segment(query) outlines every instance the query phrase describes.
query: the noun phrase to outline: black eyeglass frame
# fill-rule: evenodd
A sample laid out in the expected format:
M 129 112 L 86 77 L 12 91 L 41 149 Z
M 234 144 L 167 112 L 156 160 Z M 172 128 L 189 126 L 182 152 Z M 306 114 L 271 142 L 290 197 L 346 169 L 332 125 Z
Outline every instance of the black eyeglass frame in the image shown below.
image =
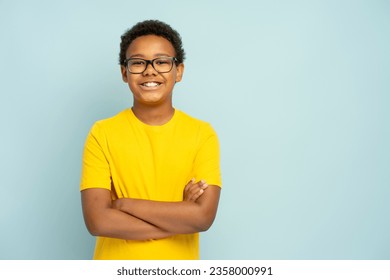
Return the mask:
M 150 64 L 156 72 L 161 73 L 167 73 L 171 71 L 173 67 L 174 63 L 176 66 L 178 61 L 176 57 L 169 57 L 163 56 L 165 57 L 158 57 L 154 59 L 150 60 L 148 60 L 140 58 L 129 58 L 124 61 L 124 64 L 126 68 L 129 73 L 134 74 L 141 74 L 145 71 L 146 71 L 149 65 Z M 154 61 L 158 60 L 159 59 L 163 59 L 165 58 L 169 58 L 172 62 L 171 68 L 167 71 L 163 71 L 163 72 L 157 70 L 154 66 Z M 134 72 L 130 71 L 128 64 L 129 60 L 130 62 L 132 60 L 140 60 L 145 62 L 146 63 L 145 68 L 143 71 L 139 72 Z

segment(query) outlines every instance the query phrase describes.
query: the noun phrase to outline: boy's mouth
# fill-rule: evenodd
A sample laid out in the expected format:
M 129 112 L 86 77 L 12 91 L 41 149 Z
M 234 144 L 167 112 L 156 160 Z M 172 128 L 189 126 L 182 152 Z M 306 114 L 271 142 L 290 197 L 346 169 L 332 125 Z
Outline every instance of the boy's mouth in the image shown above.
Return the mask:
M 140 84 L 145 87 L 151 88 L 154 87 L 159 87 L 157 86 L 161 85 L 161 83 L 155 82 L 147 82 Z

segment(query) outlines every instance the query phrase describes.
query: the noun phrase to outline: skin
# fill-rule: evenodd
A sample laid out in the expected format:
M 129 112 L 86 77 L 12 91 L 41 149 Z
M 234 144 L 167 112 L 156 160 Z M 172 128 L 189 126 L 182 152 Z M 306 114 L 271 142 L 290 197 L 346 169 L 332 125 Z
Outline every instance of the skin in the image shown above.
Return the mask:
M 207 230 L 213 223 L 217 210 L 220 194 L 220 187 L 211 185 L 202 180 L 197 182 L 193 178 L 184 188 L 182 202 L 165 202 L 127 198 L 112 200 L 110 191 L 96 188 L 88 189 L 81 192 L 83 212 L 85 221 L 88 229 L 92 235 L 110 237 L 131 240 L 144 240 L 165 238 L 177 234 L 194 233 Z M 122 80 L 127 83 L 133 95 L 133 105 L 132 109 L 136 117 L 146 124 L 153 125 L 161 125 L 166 123 L 172 118 L 174 111 L 172 104 L 172 94 L 175 83 L 181 82 L 184 70 L 184 64 L 175 65 L 169 73 L 158 73 L 150 64 L 142 74 L 130 74 L 125 67 L 121 66 Z M 154 35 L 140 36 L 131 43 L 126 53 L 126 57 L 142 58 L 150 60 L 160 56 L 175 56 L 175 50 L 169 41 L 164 38 Z M 145 87 L 144 82 L 159 82 L 157 87 Z

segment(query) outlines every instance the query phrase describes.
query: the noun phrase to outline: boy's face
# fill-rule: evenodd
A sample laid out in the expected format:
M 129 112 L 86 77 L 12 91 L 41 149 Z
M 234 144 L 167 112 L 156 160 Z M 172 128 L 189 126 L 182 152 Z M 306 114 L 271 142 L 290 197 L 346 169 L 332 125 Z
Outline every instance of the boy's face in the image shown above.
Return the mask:
M 132 74 L 122 65 L 121 69 L 123 81 L 127 83 L 134 96 L 134 105 L 146 105 L 151 106 L 165 104 L 171 105 L 173 88 L 176 82 L 181 81 L 184 69 L 184 65 L 180 63 L 177 67 L 174 63 L 171 71 L 166 73 L 159 73 L 149 64 L 145 70 L 145 71 L 139 74 Z M 139 37 L 132 42 L 128 48 L 126 54 L 126 59 L 131 58 L 139 58 L 147 60 L 151 60 L 160 57 L 175 57 L 175 51 L 172 45 L 169 41 L 162 37 L 154 35 L 148 35 Z

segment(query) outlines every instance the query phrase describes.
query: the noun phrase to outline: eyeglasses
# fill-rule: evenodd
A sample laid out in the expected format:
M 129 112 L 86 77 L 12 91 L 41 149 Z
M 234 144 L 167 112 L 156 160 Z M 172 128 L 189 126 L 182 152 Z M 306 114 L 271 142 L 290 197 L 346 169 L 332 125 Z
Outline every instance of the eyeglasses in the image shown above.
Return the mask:
M 177 62 L 177 59 L 174 57 L 159 57 L 152 60 L 147 60 L 139 58 L 130 58 L 125 60 L 124 63 L 126 66 L 128 71 L 133 74 L 140 74 L 144 72 L 147 68 L 150 63 L 154 69 L 159 73 L 166 73 L 171 71 L 173 67 L 173 64 Z

